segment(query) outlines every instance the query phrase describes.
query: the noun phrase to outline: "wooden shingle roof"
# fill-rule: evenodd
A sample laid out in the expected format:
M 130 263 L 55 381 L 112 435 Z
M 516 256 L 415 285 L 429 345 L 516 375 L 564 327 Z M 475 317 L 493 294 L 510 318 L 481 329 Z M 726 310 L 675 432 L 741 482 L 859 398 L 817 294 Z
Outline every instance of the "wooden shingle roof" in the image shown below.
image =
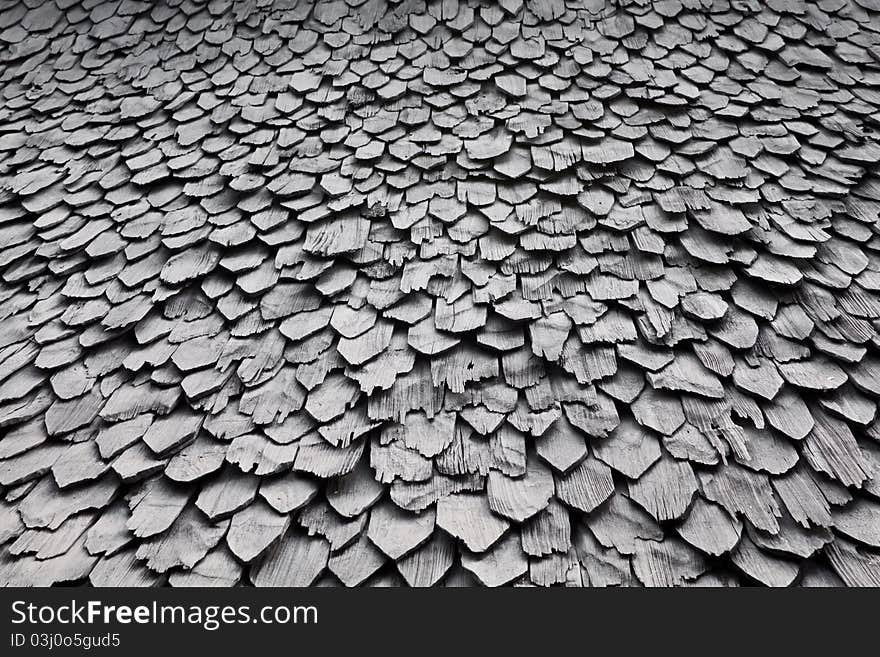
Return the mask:
M 880 585 L 880 4 L 877 0 L 659 0 L 428 0 L 236 1 L 24 0 L 0 7 L 0 583 L 18 585 L 436 585 Z

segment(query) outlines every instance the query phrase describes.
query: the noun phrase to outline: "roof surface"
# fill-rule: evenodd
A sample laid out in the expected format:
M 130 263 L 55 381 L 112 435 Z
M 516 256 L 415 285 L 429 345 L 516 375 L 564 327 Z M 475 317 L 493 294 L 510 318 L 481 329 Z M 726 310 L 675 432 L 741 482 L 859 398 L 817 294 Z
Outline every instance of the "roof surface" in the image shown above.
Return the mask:
M 875 420 L 880 384 L 880 176 L 880 1 L 478 1 L 176 2 L 33 0 L 2 3 L 0 27 L 0 582 L 9 584 L 180 585 L 504 585 L 880 585 L 880 426 Z

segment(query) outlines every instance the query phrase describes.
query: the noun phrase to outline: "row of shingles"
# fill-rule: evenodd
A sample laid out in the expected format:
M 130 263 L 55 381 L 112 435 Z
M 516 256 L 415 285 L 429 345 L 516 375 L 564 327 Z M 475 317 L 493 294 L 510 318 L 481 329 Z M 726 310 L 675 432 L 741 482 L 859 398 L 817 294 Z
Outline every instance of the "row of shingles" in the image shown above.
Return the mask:
M 310 173 L 319 173 L 301 184 L 304 192 L 314 188 L 314 194 L 306 195 L 304 204 L 293 199 L 287 206 L 310 216 L 305 242 L 292 244 L 276 260 L 265 263 L 269 272 L 285 259 L 292 265 L 307 260 L 300 270 L 289 266 L 286 278 L 299 277 L 302 282 L 280 282 L 270 289 L 251 290 L 264 295 L 254 306 L 269 326 L 280 321 L 280 332 L 291 342 L 284 356 L 293 363 L 303 363 L 298 369 L 288 366 L 286 375 L 276 376 L 275 385 L 298 388 L 294 408 L 302 407 L 307 388 L 328 384 L 323 393 L 334 415 L 337 401 L 344 410 L 349 398 L 333 399 L 335 382 L 342 383 L 342 377 L 327 382 L 328 370 L 339 365 L 330 348 L 333 332 L 328 328 L 332 307 L 321 307 L 321 294 L 310 290 L 314 287 L 332 295 L 352 285 L 352 278 L 345 272 L 331 272 L 332 258 L 323 261 L 321 256 L 334 256 L 357 249 L 366 240 L 360 229 L 351 234 L 341 234 L 338 253 L 331 238 L 335 229 L 348 230 L 348 224 L 326 220 L 332 211 L 322 194 L 339 196 L 345 180 L 335 172 L 338 165 L 333 161 L 321 163 L 316 155 L 324 150 L 317 134 L 311 134 L 296 149 L 303 157 L 294 157 L 290 167 L 295 172 L 304 167 Z M 269 439 L 255 435 L 238 435 L 230 448 L 238 453 L 232 460 L 245 470 L 256 468 L 257 474 L 266 474 L 289 466 L 325 477 L 344 472 L 355 465 L 360 443 L 354 448 L 355 461 L 342 449 L 334 450 L 315 432 L 316 424 L 304 411 L 290 417 L 279 425 L 264 428 Z M 286 514 L 308 502 L 318 492 L 318 485 L 306 476 L 293 473 L 262 481 L 261 496 L 280 513 L 269 511 L 267 504 L 249 506 L 241 515 L 247 523 L 269 518 L 268 540 L 235 552 L 244 561 L 252 561 L 272 540 L 284 533 L 289 519 Z M 329 83 L 325 80 L 322 86 L 319 67 L 293 74 L 293 85 L 311 102 L 325 95 Z M 263 578 L 279 578 L 276 583 L 308 583 L 305 563 L 301 567 L 275 572 L 265 568 Z M 232 411 L 232 416 L 245 417 L 257 410 L 253 420 L 266 426 L 275 420 L 275 412 L 257 409 L 243 397 L 239 411 Z M 305 112 L 303 125 L 314 133 L 323 126 L 311 107 L 312 118 Z M 346 136 L 346 127 L 328 125 L 326 129 L 338 141 Z M 338 210 L 346 211 L 345 203 L 356 204 L 363 198 L 357 193 L 339 201 Z M 323 510 L 315 507 L 311 515 L 315 522 L 323 522 Z M 332 419 L 321 411 L 316 396 L 312 408 L 316 416 Z M 332 90 L 336 102 L 344 96 L 341 91 Z M 298 234 L 287 239 L 298 239 L 305 230 L 299 225 Z M 281 414 L 281 420 L 293 409 L 289 408 Z M 282 444 L 280 453 L 272 441 Z M 358 245 L 352 245 L 351 239 L 362 240 Z M 284 193 L 283 185 L 272 191 Z M 308 252 L 303 249 L 304 244 L 312 244 Z M 342 440 L 344 432 L 340 429 L 336 433 Z M 346 218 L 359 220 L 349 212 Z M 290 300 L 302 307 L 290 307 Z M 285 541 L 277 549 L 284 551 Z M 296 442 L 309 431 L 300 444 Z
M 356 583 L 362 578 L 366 576 L 371 571 L 359 571 L 355 569 L 361 564 L 367 567 L 371 566 L 376 567 L 375 548 L 371 550 L 368 543 L 364 541 L 360 541 L 338 555 L 332 563 L 337 565 L 331 567 L 331 569 L 336 568 L 341 575 L 344 581 L 351 583 Z M 353 365 L 357 365 L 365 352 L 367 357 L 374 355 L 375 346 L 370 346 L 371 338 L 364 341 L 361 337 L 364 333 L 358 334 L 358 327 L 355 325 L 354 330 L 346 340 L 350 340 L 350 342 L 344 342 L 341 346 L 341 352 Z M 319 403 L 324 399 L 326 395 L 319 392 L 315 397 L 315 402 L 311 405 L 316 414 L 322 413 L 322 405 Z M 351 319 L 348 311 L 341 313 L 340 321 L 336 326 L 340 327 L 344 331 L 348 330 L 344 323 L 346 319 Z M 345 504 L 344 498 L 335 504 L 340 509 L 350 511 L 349 507 Z M 367 378 L 364 381 L 368 386 L 376 384 L 369 379 L 376 375 L 367 374 Z M 399 293 L 391 290 L 390 298 L 393 302 Z M 381 301 L 382 297 L 389 297 L 385 292 L 382 296 L 376 297 L 377 301 Z M 375 318 L 370 318 L 368 312 L 367 322 L 376 322 Z M 326 513 L 324 518 L 320 518 L 321 524 L 326 524 Z M 374 527 L 373 536 L 382 535 L 377 533 Z M 366 559 L 364 558 L 372 555 L 373 559 Z M 382 331 L 387 334 L 387 329 L 379 329 Z M 387 338 L 381 338 L 382 342 L 386 342 Z M 405 181 L 411 185 L 413 181 Z M 370 331 L 375 325 L 366 330 Z M 389 547 L 388 549 L 393 552 L 393 548 Z M 327 528 L 322 527 L 321 529 L 326 531 Z M 365 327 L 361 327 L 361 332 Z M 345 570 L 347 567 L 350 571 Z
M 375 355 L 376 347 L 373 336 L 364 334 L 372 330 L 380 340 L 379 349 L 388 339 L 388 328 L 375 325 L 376 320 L 367 309 L 366 326 L 346 326 L 346 319 L 349 323 L 353 318 L 350 311 L 340 312 L 340 321 L 334 325 L 346 333 L 351 330 L 340 345 L 343 357 L 355 368 L 364 357 L 369 358 Z M 377 567 L 378 563 L 375 548 L 370 548 L 370 543 L 362 539 L 337 555 L 331 562 L 331 570 L 335 569 L 346 583 L 357 583 L 371 572 L 362 568 Z M 386 291 L 380 288 L 373 297 L 374 303 L 382 309 L 401 296 L 400 291 L 385 285 Z M 315 414 L 321 414 L 328 395 L 320 391 L 313 398 L 310 396 L 311 407 Z M 338 499 L 335 505 L 338 510 L 343 510 L 349 513 L 356 512 L 366 507 L 352 506 L 345 499 L 332 496 L 331 501 Z M 366 389 L 376 385 L 375 374 L 365 373 L 363 381 Z M 417 308 L 413 309 L 401 308 L 393 314 L 406 318 L 411 315 L 412 310 L 419 312 Z M 414 179 L 401 177 L 399 183 L 404 183 L 408 186 L 413 184 Z M 374 526 L 371 535 L 378 538 L 383 533 Z M 408 120 L 417 119 L 418 115 L 416 111 L 408 113 Z M 411 358 L 408 366 L 404 355 L 403 368 L 412 367 Z M 386 545 L 386 549 L 393 554 L 395 550 L 394 546 Z M 327 524 L 327 513 L 320 520 L 321 524 Z M 333 527 L 319 527 L 324 532 Z M 354 535 L 341 540 L 350 540 L 357 537 Z M 337 407 L 333 412 L 339 412 L 341 408 Z M 376 500 L 367 499 L 368 504 Z M 376 523 L 380 522 L 378 512 Z M 402 350 L 407 348 L 401 343 Z M 381 377 L 387 380 L 386 376 Z
M 546 148 L 532 148 L 533 166 L 546 171 L 540 184 L 540 206 L 552 209 L 561 202 L 564 217 L 545 216 L 543 229 L 551 233 L 554 220 L 568 221 L 588 239 L 560 259 L 561 270 L 554 268 L 535 277 L 538 287 L 524 275 L 521 287 L 531 298 L 544 299 L 543 315 L 529 327 L 530 351 L 549 362 L 561 361 L 562 370 L 550 364 L 547 370 L 548 382 L 564 408 L 564 415 L 546 431 L 544 423 L 533 424 L 532 432 L 541 436 L 537 443 L 538 454 L 549 461 L 555 470 L 556 496 L 577 513 L 594 509 L 608 497 L 613 489 L 611 470 L 592 455 L 581 461 L 587 453 L 578 431 L 595 436 L 603 435 L 619 421 L 612 401 L 601 392 L 597 395 L 590 384 L 616 371 L 613 353 L 602 347 L 584 349 L 571 322 L 591 325 L 607 308 L 595 299 L 611 300 L 601 292 L 613 278 L 603 280 L 598 272 L 584 282 L 578 278 L 592 271 L 598 263 L 587 252 L 599 253 L 612 243 L 596 229 L 596 220 L 565 199 L 581 186 L 572 176 L 569 167 L 583 160 L 602 166 L 629 159 L 634 153 L 611 131 L 619 119 L 601 125 L 596 121 L 603 113 L 601 101 L 615 94 L 609 86 L 594 91 L 595 96 L 572 113 L 581 123 L 580 134 L 574 139 L 567 138 L 574 122 L 569 116 L 558 121 L 566 138 Z M 556 503 L 523 529 L 523 546 L 534 555 L 529 568 L 532 582 L 543 584 L 564 583 L 577 569 L 577 559 L 587 564 L 596 546 L 576 523 L 574 529 L 575 552 L 564 540 L 568 522 L 559 523 Z M 601 215 L 600 205 L 611 196 L 591 187 L 580 204 Z M 613 48 L 594 30 L 581 35 L 596 48 L 596 56 Z M 578 59 L 589 61 L 594 55 L 581 49 L 575 55 L 574 62 L 563 60 L 558 66 L 559 72 L 577 70 Z M 606 36 L 631 29 L 628 21 L 616 21 L 601 27 Z M 577 242 L 546 242 L 544 248 L 559 250 Z M 569 101 L 584 101 L 589 97 L 573 89 Z M 553 91 L 559 92 L 565 80 L 548 80 Z M 584 392 L 570 397 L 574 378 Z M 538 553 L 533 552 L 536 527 L 538 531 Z M 567 299 L 552 298 L 554 289 Z M 493 506 L 499 507 L 499 499 L 493 499 Z M 583 176 L 589 182 L 592 171 Z M 605 133 L 606 140 L 595 143 Z
M 847 371 L 852 385 L 842 389 L 822 404 L 833 414 L 844 417 L 852 426 L 862 452 L 862 462 L 867 463 L 866 474 L 873 476 L 865 481 L 864 489 L 876 496 L 875 476 L 878 461 L 875 424 L 872 418 L 878 388 L 876 355 L 871 354 L 869 342 L 876 348 L 877 309 L 874 292 L 877 258 L 873 252 L 876 242 L 877 194 L 870 191 L 876 184 L 876 177 L 864 155 L 874 147 L 870 141 L 854 144 L 837 152 L 839 159 L 865 168 L 866 173 L 853 190 L 855 196 L 845 199 L 845 210 L 833 218 L 834 236 L 820 257 L 823 262 L 847 263 L 841 269 L 848 274 L 857 274 L 847 290 L 837 301 L 838 317 L 830 319 L 834 331 L 825 330 L 828 318 L 804 308 L 826 336 L 814 341 L 815 347 L 832 353 Z M 876 561 L 876 552 L 860 554 L 857 547 L 848 541 L 839 540 L 826 551 L 835 569 L 848 584 L 864 585 L 877 580 L 871 564 Z M 848 537 L 877 548 L 876 504 L 860 499 L 835 518 L 835 526 Z M 858 99 L 848 104 L 855 116 L 864 116 L 872 111 L 866 101 L 873 101 L 876 93 L 869 85 L 858 84 L 849 88 Z M 848 62 L 857 61 L 864 67 L 864 46 L 873 42 L 867 39 L 853 39 L 846 50 L 838 47 L 836 55 Z M 844 338 L 842 347 L 828 344 L 837 336 L 836 331 Z M 860 138 L 870 140 L 874 130 L 865 127 Z M 864 246 L 855 247 L 840 237 L 861 242 Z M 861 74 L 850 66 L 846 71 L 860 79 Z M 832 423 L 823 422 L 834 431 L 845 433 Z M 876 69 L 876 61 L 869 68 Z
M 192 422 L 190 417 L 185 417 L 180 434 L 170 435 L 167 430 L 172 424 L 160 421 L 153 427 L 149 427 L 149 417 L 145 423 L 142 418 L 134 418 L 131 424 L 121 426 L 111 434 L 102 436 L 110 450 L 123 449 L 133 440 L 137 441 L 142 435 L 146 438 L 144 443 L 138 442 L 119 456 L 114 462 L 114 467 L 125 478 L 134 479 L 143 474 L 161 467 L 164 463 L 153 455 L 146 445 L 160 453 L 170 446 L 164 442 L 168 439 L 175 440 L 184 439 L 192 430 Z M 161 386 L 172 386 L 178 382 L 173 371 L 165 365 L 173 348 L 166 344 L 152 342 L 156 335 L 150 335 L 150 331 L 142 331 L 137 338 L 148 345 L 142 350 L 136 348 L 124 364 L 130 369 L 139 370 L 145 365 L 155 365 L 155 371 L 145 373 L 134 382 L 141 383 L 148 377 Z M 113 410 L 108 409 L 106 415 L 113 419 L 124 419 L 138 410 L 133 411 L 128 407 L 133 397 L 130 390 L 122 389 Z M 162 179 L 164 165 L 161 157 L 154 157 L 148 170 L 149 174 L 145 177 L 136 173 L 132 178 L 133 182 L 142 183 L 153 182 Z M 163 244 L 173 249 L 184 248 L 193 242 L 193 235 L 178 236 L 180 231 L 176 232 L 169 230 L 167 234 L 176 236 L 164 238 Z M 152 132 L 148 141 L 157 141 L 162 138 L 166 139 L 162 148 L 163 153 L 170 158 L 180 154 L 170 143 L 171 134 L 158 129 Z M 97 569 L 95 576 L 111 582 L 117 574 L 112 570 L 126 565 L 125 552 L 113 558 L 111 569 Z M 159 273 L 162 263 L 167 258 L 158 253 L 152 262 L 135 274 L 136 281 L 138 274 L 153 278 Z M 172 344 L 182 338 L 188 330 L 172 331 L 170 327 L 161 327 L 157 335 L 167 336 Z M 147 234 L 155 227 L 155 223 L 160 218 L 155 215 L 138 223 L 134 235 L 139 236 L 136 231 L 146 229 Z M 162 394 L 157 389 L 144 386 L 137 388 L 137 395 Z M 146 108 L 138 108 L 136 102 L 133 111 L 136 115 L 141 110 L 148 112 L 156 108 L 148 103 Z M 173 199 L 180 191 L 165 189 L 170 198 L 165 197 L 166 201 Z M 186 314 L 186 302 L 182 305 L 178 305 L 176 312 Z M 172 391 L 168 398 L 170 403 L 177 399 L 179 393 Z M 126 517 L 110 516 L 111 520 L 124 523 Z M 172 214 L 168 223 L 172 225 L 180 218 Z M 132 162 L 131 169 L 140 168 L 138 164 Z M 142 149 L 135 145 L 134 153 L 139 153 Z M 146 361 L 141 360 L 142 352 L 146 353 Z M 148 242 L 144 251 L 149 251 L 151 247 Z M 157 324 L 153 322 L 149 325 L 155 330 Z M 151 149 L 147 148 L 145 152 L 149 157 Z M 147 287 L 154 287 L 155 279 Z M 156 81 L 147 81 L 148 86 Z M 175 75 L 164 79 L 175 79 Z M 123 115 L 127 109 L 123 104 Z M 204 325 L 198 330 L 206 330 Z M 160 521 L 159 530 L 163 526 Z M 162 334 L 162 328 L 167 329 Z M 148 435 L 150 440 L 146 441 Z
M 279 390 L 257 388 L 250 396 L 246 391 L 241 398 L 241 406 L 247 414 L 231 412 L 218 426 L 230 421 L 235 427 L 223 437 L 234 439 L 230 449 L 230 459 L 246 470 L 255 469 L 260 475 L 290 464 L 282 459 L 292 459 L 297 450 L 284 449 L 272 451 L 271 443 L 259 435 L 243 433 L 254 426 L 246 415 L 253 413 L 261 424 L 271 422 L 277 411 L 282 417 L 302 404 L 301 395 L 293 394 L 300 399 L 279 400 Z M 249 298 L 264 292 L 275 282 L 271 261 L 263 265 L 241 277 L 239 287 L 243 288 L 244 295 L 237 294 L 237 298 L 224 307 L 234 314 L 240 309 L 253 318 L 251 322 L 264 332 L 272 325 L 261 320 L 278 320 L 277 309 L 283 314 L 294 310 L 285 306 L 283 292 L 291 292 L 290 287 L 280 288 L 273 298 L 256 302 Z M 201 508 L 209 508 L 211 516 L 220 517 L 250 503 L 256 490 L 255 477 L 236 476 L 233 469 L 228 468 L 215 479 L 216 486 L 205 492 L 207 499 Z M 246 535 L 248 528 L 264 529 L 263 534 L 282 530 L 287 521 L 274 514 L 264 505 L 260 508 L 247 507 L 253 511 L 235 515 L 232 523 L 239 539 L 233 540 L 238 554 L 245 562 L 251 560 L 266 545 L 258 543 L 264 538 L 258 532 L 253 541 Z M 266 487 L 266 497 L 281 507 L 291 503 L 291 486 L 297 483 L 295 476 Z M 291 432 L 308 428 L 295 426 L 281 429 L 270 434 L 280 442 L 287 442 L 300 436 Z M 259 254 L 246 254 L 230 257 L 230 263 L 236 260 L 248 270 L 248 263 L 260 262 Z M 291 375 L 292 371 L 288 368 L 287 373 L 278 377 L 275 386 L 297 385 Z M 297 331 L 296 321 L 292 318 L 288 324 L 292 332 Z M 296 47 L 304 50 L 309 44 L 301 40 Z M 301 482 L 307 488 L 317 488 L 306 479 Z M 298 254 L 294 250 L 284 256 L 296 259 Z M 195 454 L 187 454 L 185 459 L 198 458 L 194 447 Z M 266 221 L 277 222 L 277 217 L 268 216 Z M 280 231 L 283 238 L 297 237 Z M 315 343 L 318 349 L 327 348 L 319 341 Z M 314 351 L 315 347 L 306 347 L 304 354 Z M 314 152 L 314 141 L 305 149 Z M 288 403 L 294 403 L 293 407 L 279 408 Z M 212 449 L 209 442 L 203 444 L 205 449 Z M 283 99 L 288 109 L 291 99 Z M 262 383 L 263 388 L 274 384 L 270 382 Z M 273 344 L 278 345 L 277 336 L 273 336 Z M 303 78 L 298 75 L 297 84 Z M 258 526 L 265 521 L 266 527 Z
M 449 421 L 449 414 L 444 414 L 445 418 L 442 422 L 438 421 L 434 423 L 440 430 L 439 434 L 435 428 L 433 436 L 429 437 L 433 440 L 426 440 L 427 436 L 423 437 L 421 441 L 421 448 L 429 454 L 433 454 L 437 449 L 437 444 L 430 444 L 435 441 L 439 441 L 440 448 L 451 439 L 450 430 L 452 426 Z M 432 211 L 440 217 L 446 217 L 445 213 L 448 209 L 448 204 L 437 203 Z M 416 430 L 410 438 L 411 443 L 419 446 L 419 438 Z M 395 549 L 399 549 L 401 547 L 385 544 L 388 551 L 393 554 Z M 425 341 L 415 340 L 410 341 L 417 345 L 425 345 Z M 381 536 L 381 532 L 373 532 L 371 536 Z M 454 319 L 452 324 L 449 328 L 456 328 Z M 427 327 L 433 332 L 436 326 L 432 327 Z M 401 531 L 406 527 L 400 527 Z M 380 542 L 379 537 L 375 541 Z M 458 326 L 460 331 L 462 326 Z M 413 421 L 417 421 L 417 416 Z M 414 544 L 410 544 L 410 549 L 413 545 Z M 406 441 L 406 435 L 403 440 Z M 417 536 L 415 540 L 419 540 Z M 447 343 L 446 347 L 450 346 Z M 444 429 L 443 427 L 449 427 Z
M 564 313 L 551 313 L 549 317 L 540 319 L 531 331 L 532 349 L 537 353 L 552 360 L 558 360 L 560 348 L 565 348 L 564 366 L 587 382 L 607 376 L 617 370 L 612 350 L 602 347 L 593 350 L 581 361 L 582 346 L 574 335 L 566 341 L 570 322 L 564 319 Z M 588 481 L 591 476 L 596 483 L 593 500 L 576 486 L 571 485 L 568 480 L 556 487 L 560 495 L 566 502 L 583 511 L 592 509 L 604 500 L 603 496 L 610 493 L 610 470 L 593 460 L 584 462 L 576 471 L 573 481 Z M 572 417 L 581 429 L 594 434 L 603 434 L 618 422 L 617 413 L 610 398 L 604 397 L 605 402 L 599 404 L 598 411 L 584 412 L 577 404 L 566 407 L 566 414 Z M 556 556 L 533 564 L 532 575 L 534 582 L 547 583 L 558 583 L 562 581 L 571 562 Z M 599 164 L 605 164 L 630 157 L 631 149 L 624 148 L 624 142 L 611 140 L 598 147 L 590 147 L 584 154 L 585 158 Z M 576 303 L 570 310 L 582 322 L 592 323 L 596 318 L 589 315 L 602 313 L 606 309 L 585 295 L 579 295 L 585 303 Z M 607 317 L 602 329 L 596 327 L 596 334 L 602 336 L 595 341 L 602 341 L 619 326 L 626 326 L 627 318 L 615 312 Z M 602 201 L 612 197 L 593 188 L 582 197 L 585 206 L 601 212 Z M 595 230 L 590 230 L 591 236 L 584 245 L 586 249 L 595 249 L 601 254 L 603 243 L 610 246 L 613 241 L 609 235 L 602 236 Z M 633 30 L 633 24 L 626 20 L 616 20 L 604 30 L 615 36 L 625 36 Z M 555 168 L 554 155 L 570 152 L 570 142 L 550 150 L 550 157 L 534 152 L 548 169 Z M 573 187 L 570 182 L 556 180 L 541 187 L 545 191 L 564 194 Z M 597 277 L 586 285 L 596 296 L 610 300 L 604 293 L 603 284 L 608 285 L 614 276 L 603 281 Z M 597 108 L 595 101 L 585 109 L 595 121 L 602 114 L 601 105 Z M 556 285 L 570 296 L 572 282 L 559 280 Z M 611 118 L 610 123 L 603 121 L 605 130 L 620 125 L 620 120 Z M 585 452 L 576 448 L 567 457 L 581 458 Z M 591 229 L 593 224 L 589 220 L 580 222 L 580 230 Z M 586 134 L 594 138 L 603 134 L 601 128 L 598 132 L 587 129 Z M 614 91 L 606 87 L 599 91 L 603 94 L 613 95 Z M 630 139 L 635 138 L 631 132 L 620 131 Z M 626 112 L 626 106 L 620 105 L 614 108 Z M 618 228 L 626 227 L 612 222 L 611 226 Z M 631 289 L 622 296 L 631 295 L 632 285 L 626 285 Z M 559 170 L 567 167 L 563 159 Z M 613 265 L 606 260 L 609 269 L 613 271 Z M 553 346 L 554 338 L 558 340 L 558 345 Z M 557 462 L 564 467 L 566 461 Z M 580 159 L 580 153 L 574 159 Z
M 207 296 L 225 283 L 220 277 L 199 287 L 200 279 L 217 267 L 219 251 L 215 244 L 226 246 L 241 238 L 241 220 L 228 196 L 221 193 L 225 180 L 215 175 L 219 168 L 242 154 L 229 147 L 234 140 L 211 139 L 211 121 L 221 124 L 228 120 L 220 111 L 200 123 L 203 111 L 216 110 L 217 102 L 201 79 L 217 74 L 224 61 L 219 45 L 225 42 L 216 34 L 198 32 L 210 27 L 210 22 L 204 14 L 193 16 L 176 36 L 176 43 L 185 51 L 195 50 L 199 62 L 210 60 L 204 73 L 195 60 L 181 62 L 185 71 L 167 67 L 173 81 L 180 78 L 189 88 L 177 90 L 180 99 L 165 107 L 174 113 L 163 125 L 162 157 L 157 160 L 156 182 L 167 176 L 174 178 L 175 198 L 157 227 L 163 243 L 174 251 L 158 257 L 150 274 L 157 288 L 155 309 L 138 324 L 135 334 L 145 351 L 158 357 L 142 364 L 154 369 L 148 378 L 173 390 L 181 401 L 180 389 L 195 397 L 220 386 L 208 376 L 188 376 L 191 371 L 220 354 L 212 352 L 224 346 L 228 336 L 219 313 L 213 311 Z M 169 479 L 188 483 L 201 466 L 203 473 L 217 467 L 216 458 L 223 451 L 216 449 L 196 465 L 184 457 L 168 458 L 199 434 L 203 418 L 180 401 L 167 418 L 157 418 L 153 424 L 129 413 L 112 415 L 112 419 L 124 421 L 111 430 L 136 441 L 124 455 L 133 455 L 126 463 L 129 486 L 137 492 L 130 498 L 131 516 L 124 509 L 108 519 L 124 537 L 136 536 L 147 539 L 139 546 L 106 557 L 92 577 L 112 581 L 129 581 L 136 575 L 149 573 L 135 565 L 134 557 L 144 558 L 160 572 L 180 563 L 192 565 L 225 533 L 227 522 L 210 526 L 194 507 L 185 506 L 196 490 L 173 485 Z M 165 468 L 174 476 L 150 479 L 142 485 L 133 483 Z M 144 83 L 149 90 L 161 80 L 161 74 Z M 136 395 L 151 391 L 134 388 L 125 394 Z M 180 528 L 187 528 L 191 533 L 180 540 Z M 234 561 L 227 573 L 234 580 Z M 189 6 L 184 13 L 194 13 Z
M 648 439 L 640 437 L 637 432 L 630 431 L 630 426 L 624 425 L 628 427 L 611 437 L 617 440 L 609 440 L 610 449 L 605 449 L 605 459 L 616 465 L 630 476 L 636 476 L 650 465 L 654 456 L 653 451 L 654 445 Z M 635 331 L 625 313 L 616 312 L 608 316 L 602 327 L 589 328 L 585 334 L 586 338 L 598 341 L 609 340 L 608 335 L 615 335 L 611 340 L 621 339 L 625 341 L 635 337 Z M 638 208 L 634 211 L 626 212 L 622 205 L 618 205 L 617 210 L 623 210 L 610 215 L 605 223 L 614 228 L 625 231 L 632 228 L 643 220 L 638 216 L 640 212 Z M 605 271 L 621 271 L 621 266 L 625 272 L 628 263 L 613 256 L 609 258 L 605 257 L 601 260 Z M 630 395 L 629 389 L 634 385 L 639 385 L 630 377 L 628 381 L 622 378 L 621 386 L 615 386 L 614 376 L 608 383 L 608 388 L 614 390 L 616 394 Z M 643 144 L 640 154 L 648 158 L 654 156 L 660 151 L 655 144 Z M 625 36 L 632 30 L 632 26 L 623 21 L 617 21 L 613 27 L 616 33 Z M 627 441 L 638 449 L 645 450 L 642 454 L 637 453 L 632 456 L 634 463 L 627 462 L 626 447 Z M 638 136 L 638 128 L 619 130 L 619 135 L 634 139 Z M 616 368 L 613 362 L 608 362 L 608 355 L 603 358 L 605 362 L 599 369 L 598 376 L 602 375 L 602 367 L 606 368 L 606 375 Z M 619 103 L 615 106 L 627 116 L 638 108 L 628 109 L 626 103 Z M 650 272 L 651 266 L 642 261 L 639 265 L 642 269 L 642 274 Z M 653 577 L 651 572 L 643 568 L 639 574 L 649 580 Z M 659 477 L 660 481 L 674 473 L 664 471 Z M 647 544 L 648 556 L 653 552 L 654 548 L 653 544 Z M 628 168 L 632 175 L 638 175 L 636 166 Z M 627 326 L 633 331 L 632 336 L 627 338 Z M 668 99 L 678 104 L 682 103 L 681 99 Z M 650 505 L 651 499 L 643 499 L 643 503 Z M 611 427 L 617 421 L 614 417 L 611 421 Z M 627 561 L 623 561 L 624 566 L 623 570 L 628 571 L 625 565 Z M 662 185 L 667 183 L 661 181 L 654 181 Z M 601 238 L 593 244 L 601 244 Z M 636 388 L 634 393 L 638 394 L 640 388 Z M 647 461 L 640 461 L 644 455 Z M 645 278 L 651 278 L 654 274 L 650 274 Z M 614 354 L 606 350 L 605 354 Z M 682 579 L 677 574 L 675 579 Z M 628 274 L 622 274 L 625 279 Z M 635 290 L 639 287 L 637 281 Z M 685 503 L 680 510 L 684 510 Z M 624 399 L 632 400 L 625 396 Z M 658 451 L 655 456 L 660 456 Z M 698 573 L 694 572 L 692 576 Z

